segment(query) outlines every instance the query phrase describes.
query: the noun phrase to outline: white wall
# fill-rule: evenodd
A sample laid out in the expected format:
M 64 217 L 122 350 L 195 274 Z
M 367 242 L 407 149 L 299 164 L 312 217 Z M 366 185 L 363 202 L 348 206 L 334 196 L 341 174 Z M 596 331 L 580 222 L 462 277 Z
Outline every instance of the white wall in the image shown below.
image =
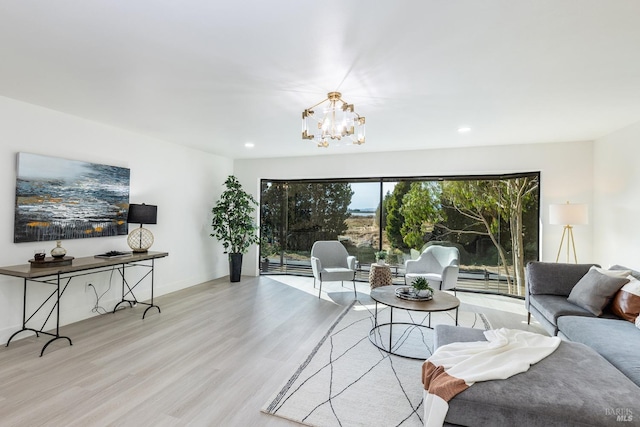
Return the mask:
M 26 152 L 131 168 L 130 203 L 158 204 L 158 225 L 147 225 L 154 235 L 155 242 L 151 250 L 168 251 L 170 256 L 156 261 L 155 287 L 157 296 L 228 274 L 228 265 L 221 246 L 210 236 L 211 207 L 220 194 L 225 177 L 233 172 L 232 160 L 120 130 L 0 96 L 0 266 L 24 264 L 33 256 L 33 250 L 42 247 L 50 251 L 56 242 L 25 243 L 13 244 L 16 152 Z M 61 322 L 65 324 L 95 315 L 90 311 L 95 301 L 94 293 L 86 291 L 85 282 L 91 281 L 101 293 L 109 288 L 109 273 L 74 280 L 63 298 L 61 308 Z M 22 280 L 0 275 L 0 343 L 21 325 Z M 109 250 L 128 250 L 125 236 L 62 241 L 69 255 L 76 257 L 90 256 Z M 111 282 L 112 286 L 101 301 L 101 306 L 110 310 L 118 299 L 121 285 L 115 274 Z M 138 299 L 149 298 L 148 287 L 142 284 Z
M 600 264 L 606 267 L 617 263 L 640 271 L 640 259 L 639 255 L 640 241 L 640 169 L 637 164 L 640 153 L 640 122 L 598 140 L 594 144 L 594 222 L 597 226 L 594 230 L 594 255 Z
M 260 179 L 334 178 L 423 176 L 444 175 L 465 175 L 541 171 L 541 240 L 542 260 L 555 261 L 563 227 L 548 225 L 548 204 L 571 202 L 592 205 L 593 167 L 593 142 L 574 142 L 569 143 L 538 144 L 447 149 L 347 155 L 330 155 L 307 158 L 290 158 L 235 160 L 234 172 L 247 191 L 258 197 Z M 592 238 L 591 225 L 574 227 L 577 254 L 580 262 L 592 261 Z M 257 250 L 253 250 L 246 256 L 243 272 L 247 274 L 258 274 Z

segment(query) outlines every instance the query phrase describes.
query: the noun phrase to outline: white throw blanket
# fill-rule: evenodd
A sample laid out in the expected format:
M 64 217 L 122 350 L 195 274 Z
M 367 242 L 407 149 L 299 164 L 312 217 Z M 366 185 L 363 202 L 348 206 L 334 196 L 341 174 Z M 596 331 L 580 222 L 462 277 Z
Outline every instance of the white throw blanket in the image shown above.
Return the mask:
M 424 419 L 425 427 L 442 426 L 448 411 L 448 401 L 475 383 L 475 382 L 508 378 L 518 373 L 527 371 L 531 365 L 537 363 L 555 351 L 561 340 L 557 337 L 549 337 L 534 333 L 502 328 L 483 332 L 488 341 L 453 343 L 439 347 L 423 364 L 423 382 L 425 390 L 424 401 Z

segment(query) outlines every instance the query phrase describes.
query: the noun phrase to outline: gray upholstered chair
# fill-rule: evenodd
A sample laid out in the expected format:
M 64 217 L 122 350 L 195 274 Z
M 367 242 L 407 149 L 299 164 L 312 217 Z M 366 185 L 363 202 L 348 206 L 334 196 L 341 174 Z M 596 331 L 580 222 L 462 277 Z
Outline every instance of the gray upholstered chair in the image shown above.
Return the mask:
M 424 277 L 434 289 L 446 290 L 447 289 L 455 289 L 459 273 L 459 250 L 455 247 L 449 247 L 433 245 L 426 248 L 422 254 L 415 260 L 407 260 L 405 263 L 405 284 L 411 284 L 416 277 Z
M 356 257 L 349 255 L 343 244 L 337 241 L 316 241 L 313 245 L 311 252 L 311 262 L 314 278 L 314 289 L 316 286 L 316 280 L 320 281 L 319 294 L 320 298 L 323 281 L 353 281 L 354 294 L 357 298 L 355 283 L 356 265 Z

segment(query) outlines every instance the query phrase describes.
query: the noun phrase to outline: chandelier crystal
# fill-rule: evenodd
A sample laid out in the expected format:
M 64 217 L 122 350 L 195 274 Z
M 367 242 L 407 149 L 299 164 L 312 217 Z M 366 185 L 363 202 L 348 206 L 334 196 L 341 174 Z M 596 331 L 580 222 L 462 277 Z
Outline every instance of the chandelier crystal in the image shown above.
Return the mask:
M 354 105 L 346 103 L 341 97 L 341 93 L 337 92 L 330 92 L 326 99 L 303 111 L 302 116 L 302 138 L 316 141 L 318 146 L 325 148 L 329 146 L 329 139 L 337 142 L 344 141 L 350 141 L 354 144 L 360 145 L 365 142 L 365 118 L 361 116 L 354 111 Z M 318 112 L 313 110 L 317 108 Z

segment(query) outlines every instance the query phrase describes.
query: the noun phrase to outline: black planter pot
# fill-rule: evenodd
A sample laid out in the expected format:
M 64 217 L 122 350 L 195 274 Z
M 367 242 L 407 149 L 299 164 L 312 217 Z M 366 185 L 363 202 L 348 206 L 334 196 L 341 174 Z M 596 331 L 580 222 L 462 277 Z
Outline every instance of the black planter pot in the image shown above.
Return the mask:
M 230 278 L 230 282 L 239 282 L 241 278 L 242 263 L 243 255 L 242 253 L 229 253 L 229 264 Z

